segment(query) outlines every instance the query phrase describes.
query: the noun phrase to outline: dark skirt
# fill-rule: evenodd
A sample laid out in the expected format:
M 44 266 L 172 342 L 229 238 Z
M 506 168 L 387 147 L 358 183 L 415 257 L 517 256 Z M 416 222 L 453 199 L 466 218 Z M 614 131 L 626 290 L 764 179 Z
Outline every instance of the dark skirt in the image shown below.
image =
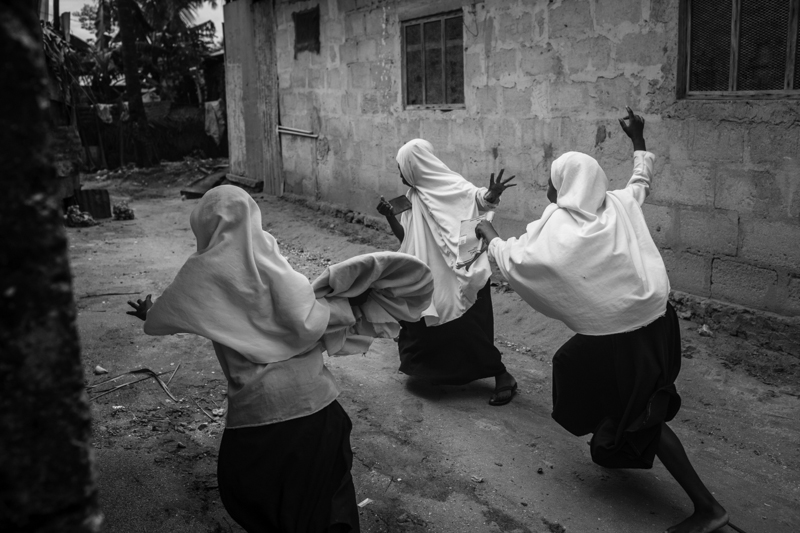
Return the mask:
M 666 314 L 647 326 L 631 332 L 602 336 L 575 335 L 556 352 L 553 362 L 553 418 L 568 431 L 578 436 L 594 433 L 590 445 L 592 460 L 600 465 L 611 468 L 651 468 L 660 439 L 662 423 L 672 420 L 680 408 L 681 400 L 674 384 L 680 370 L 681 360 L 681 345 L 679 324 L 674 308 L 668 303 Z
M 478 292 L 476 301 L 466 313 L 457 319 L 442 325 L 428 327 L 423 320 L 413 323 L 401 322 L 402 327 L 399 338 L 400 371 L 408 375 L 432 380 L 442 384 L 461 385 L 478 379 L 496 376 L 506 371 L 505 367 L 501 360 L 501 354 L 494 344 L 494 325 L 490 286 L 489 282 Z
M 359 520 L 351 469 L 353 456 L 349 438 L 352 425 L 348 416 L 338 402 L 334 401 L 327 407 L 311 415 L 283 422 L 249 428 L 225 429 L 220 448 L 218 466 L 218 482 L 222 501 L 230 516 L 249 533 L 332 533 L 359 532 Z

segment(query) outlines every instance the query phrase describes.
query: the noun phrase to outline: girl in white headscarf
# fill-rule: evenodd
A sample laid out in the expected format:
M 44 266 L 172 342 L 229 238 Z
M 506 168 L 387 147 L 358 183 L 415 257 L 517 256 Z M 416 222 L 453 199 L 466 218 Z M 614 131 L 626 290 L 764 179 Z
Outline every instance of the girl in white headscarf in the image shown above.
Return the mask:
M 709 533 L 727 524 L 728 515 L 697 476 L 677 436 L 667 424 L 679 411 L 681 400 L 674 385 L 681 363 L 680 331 L 676 313 L 668 302 L 669 284 L 666 269 L 646 225 L 641 208 L 650 186 L 654 155 L 646 150 L 643 136 L 644 120 L 628 109 L 629 124 L 619 121 L 634 143 L 634 173 L 625 189 L 607 192 L 608 180 L 596 160 L 585 154 L 569 151 L 552 163 L 548 194 L 551 202 L 540 219 L 528 225 L 526 234 L 503 242 L 488 222 L 481 223 L 475 231 L 490 242 L 489 253 L 513 289 L 538 312 L 562 321 L 577 333 L 555 353 L 553 364 L 553 418 L 566 429 L 577 436 L 593 433 L 590 446 L 593 461 L 608 468 L 651 468 L 656 455 L 691 498 L 695 509 L 693 516 L 667 530 L 671 533 Z
M 492 173 L 489 188 L 478 188 L 450 169 L 434 155 L 432 145 L 423 139 L 413 139 L 400 148 L 396 158 L 403 182 L 410 187 L 406 195 L 412 205 L 411 209 L 403 212 L 399 222 L 392 213 L 391 205 L 383 199 L 378 209 L 388 220 L 395 234 L 401 242 L 400 251 L 417 257 L 431 268 L 434 279 L 434 294 L 432 304 L 423 314 L 423 319 L 415 323 L 403 322 L 399 338 L 400 370 L 409 375 L 430 379 L 443 384 L 464 384 L 481 378 L 494 377 L 496 387 L 489 404 L 501 406 L 510 402 L 518 385 L 501 361 L 501 354 L 494 344 L 494 329 L 489 280 L 492 270 L 484 253 L 469 269 L 456 268 L 461 221 L 477 218 L 480 212 L 495 208 L 503 191 L 513 176 L 503 181 L 501 172 L 496 181 Z
M 136 310 L 129 313 L 145 321 L 144 332 L 153 335 L 193 333 L 210 339 L 228 383 L 228 406 L 226 426 L 219 453 L 218 472 L 220 495 L 228 513 L 249 533 L 285 532 L 290 533 L 359 532 L 358 512 L 351 473 L 352 455 L 349 439 L 352 423 L 336 399 L 340 391 L 322 359 L 324 349 L 331 355 L 366 351 L 372 336 L 397 333 L 399 320 L 416 320 L 430 303 L 433 282 L 428 267 L 410 256 L 389 252 L 359 256 L 328 268 L 313 285 L 302 274 L 295 272 L 282 255 L 273 236 L 262 230 L 260 209 L 253 199 L 239 187 L 224 185 L 208 191 L 191 214 L 191 226 L 197 239 L 197 252 L 188 259 L 171 284 L 153 304 L 150 297 L 130 304 Z

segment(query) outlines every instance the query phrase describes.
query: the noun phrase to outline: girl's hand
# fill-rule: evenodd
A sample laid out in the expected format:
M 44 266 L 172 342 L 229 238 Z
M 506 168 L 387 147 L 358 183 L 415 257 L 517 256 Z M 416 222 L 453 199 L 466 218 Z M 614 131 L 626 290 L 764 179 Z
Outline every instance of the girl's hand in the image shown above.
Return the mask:
M 153 305 L 150 294 L 148 294 L 144 301 L 138 298 L 136 303 L 129 301 L 127 302 L 130 306 L 134 308 L 134 311 L 129 311 L 125 313 L 136 317 L 143 321 L 145 321 L 149 310 Z
M 381 197 L 380 202 L 377 207 L 377 211 L 382 215 L 386 217 L 394 216 L 393 212 L 393 208 L 391 204 L 382 196 Z
M 634 146 L 634 150 L 646 150 L 644 137 L 643 134 L 645 123 L 644 118 L 639 115 L 635 115 L 630 107 L 626 105 L 626 109 L 628 112 L 628 116 L 624 118 L 620 118 L 619 122 L 623 130 L 633 142 Z M 629 122 L 626 124 L 626 120 Z
M 479 222 L 475 228 L 475 232 L 478 239 L 482 239 L 488 244 L 496 237 L 500 237 L 496 231 L 490 221 L 484 219 Z
M 504 181 L 503 182 L 502 177 L 505 169 L 501 169 L 495 181 L 494 173 L 491 174 L 490 178 L 490 182 L 487 193 L 484 198 L 489 204 L 496 204 L 499 200 L 501 195 L 505 189 L 515 186 L 517 184 L 506 185 L 516 176 L 512 176 Z

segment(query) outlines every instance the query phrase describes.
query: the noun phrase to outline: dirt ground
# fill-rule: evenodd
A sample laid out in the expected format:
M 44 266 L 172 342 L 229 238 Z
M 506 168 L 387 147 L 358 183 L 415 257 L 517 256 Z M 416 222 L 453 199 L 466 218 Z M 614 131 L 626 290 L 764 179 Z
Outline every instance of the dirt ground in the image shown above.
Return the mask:
M 397 348 L 392 340 L 378 340 L 366 355 L 326 359 L 343 390 L 339 400 L 353 420 L 354 476 L 359 501 L 371 499 L 360 511 L 364 532 L 660 532 L 691 512 L 690 502 L 659 463 L 650 471 L 617 471 L 600 468 L 589 460 L 588 437 L 574 438 L 551 419 L 551 356 L 571 334 L 564 326 L 532 311 L 517 295 L 499 284 L 493 290 L 497 343 L 521 393 L 506 407 L 490 407 L 487 402 L 494 383 L 487 379 L 456 388 L 419 383 L 398 372 Z M 151 378 L 117 390 L 92 401 L 96 470 L 106 531 L 127 533 L 240 532 L 219 502 L 216 479 L 216 453 L 224 426 L 225 382 L 209 341 L 190 335 L 150 337 L 143 334 L 141 322 L 125 314 L 127 299 L 160 294 L 195 247 L 188 216 L 198 200 L 182 200 L 178 190 L 194 176 L 174 166 L 108 178 L 84 177 L 85 188 L 109 188 L 114 201 L 128 200 L 137 217 L 128 221 L 107 220 L 94 227 L 68 230 L 87 386 L 127 371 L 145 367 L 163 374 L 176 403 Z M 731 336 L 700 337 L 697 323 L 681 320 L 685 354 L 678 384 L 684 404 L 672 425 L 704 480 L 729 512 L 734 523 L 749 533 L 788 533 L 800 530 L 800 364 L 785 354 L 767 353 Z M 256 194 L 264 216 L 264 225 L 280 242 L 282 251 L 295 268 L 313 280 L 328 264 L 361 253 L 397 247 L 393 237 L 289 202 Z M 108 370 L 110 375 L 94 375 L 96 364 Z M 90 389 L 92 398 L 110 384 Z

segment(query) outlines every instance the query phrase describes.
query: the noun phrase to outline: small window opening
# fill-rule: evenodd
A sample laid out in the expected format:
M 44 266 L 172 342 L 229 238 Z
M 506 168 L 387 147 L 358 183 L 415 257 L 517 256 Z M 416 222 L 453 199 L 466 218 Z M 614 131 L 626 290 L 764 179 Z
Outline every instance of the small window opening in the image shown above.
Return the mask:
M 295 31 L 295 43 L 294 54 L 296 58 L 299 53 L 305 51 L 311 52 L 319 54 L 320 50 L 320 13 L 318 5 L 313 8 L 308 10 L 293 13 L 292 15 Z
M 448 108 L 464 106 L 464 68 L 463 17 L 461 12 L 452 12 L 403 23 L 404 78 L 405 82 L 404 93 L 406 107 L 425 107 Z

